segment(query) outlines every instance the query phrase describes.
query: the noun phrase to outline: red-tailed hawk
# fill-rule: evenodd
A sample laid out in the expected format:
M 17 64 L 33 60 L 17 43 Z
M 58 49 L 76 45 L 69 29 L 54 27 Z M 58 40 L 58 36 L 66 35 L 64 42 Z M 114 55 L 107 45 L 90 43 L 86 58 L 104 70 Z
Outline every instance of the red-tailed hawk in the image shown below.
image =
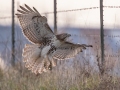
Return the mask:
M 86 49 L 86 47 L 92 47 L 92 45 L 78 44 L 74 44 L 66 41 L 66 38 L 72 36 L 69 34 L 65 33 L 57 35 L 55 35 L 49 26 L 47 22 L 47 18 L 45 16 L 41 16 L 39 12 L 33 7 L 33 9 L 32 9 L 28 6 L 25 3 L 25 7 L 20 6 L 21 10 L 18 10 L 19 13 L 16 14 L 19 20 L 22 30 L 22 31 L 24 35 L 32 44 L 27 44 L 23 50 L 23 58 L 25 63 L 25 67 L 26 67 L 34 73 L 36 74 L 40 73 L 45 72 L 52 69 L 52 67 L 56 66 L 56 62 L 54 61 L 55 59 L 59 60 L 63 60 L 71 58 L 78 54 L 80 51 L 81 53 L 83 49 Z

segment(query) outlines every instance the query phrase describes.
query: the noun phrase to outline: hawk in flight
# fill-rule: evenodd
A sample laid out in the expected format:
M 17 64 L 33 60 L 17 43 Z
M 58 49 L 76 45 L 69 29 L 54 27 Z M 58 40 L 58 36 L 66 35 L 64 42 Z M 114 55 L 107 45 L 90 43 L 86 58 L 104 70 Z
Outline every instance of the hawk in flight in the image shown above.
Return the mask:
M 27 5 L 25 3 L 25 7 L 20 6 L 20 9 L 22 10 L 16 10 L 19 12 L 16 14 L 19 20 L 22 30 L 22 31 L 24 35 L 32 44 L 26 44 L 23 50 L 23 60 L 25 63 L 25 67 L 32 71 L 32 72 L 36 74 L 40 74 L 47 71 L 52 69 L 52 67 L 56 66 L 56 64 L 55 60 L 63 60 L 71 58 L 78 54 L 80 51 L 81 53 L 83 49 L 86 49 L 86 47 L 92 47 L 92 45 L 78 44 L 74 44 L 65 40 L 72 35 L 65 33 L 55 35 L 49 26 L 47 22 L 47 18 L 45 16 L 41 16 L 41 15 L 33 6 L 33 9 L 32 9 Z

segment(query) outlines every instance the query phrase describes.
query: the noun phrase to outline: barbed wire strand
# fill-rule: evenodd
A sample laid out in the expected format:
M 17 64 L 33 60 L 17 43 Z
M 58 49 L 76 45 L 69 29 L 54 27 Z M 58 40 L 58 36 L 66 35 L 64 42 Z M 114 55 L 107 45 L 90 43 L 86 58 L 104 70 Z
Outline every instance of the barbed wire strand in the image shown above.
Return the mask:
M 66 10 L 62 10 L 56 12 L 58 13 L 71 12 L 76 11 L 81 11 L 86 10 L 97 9 L 101 7 L 91 7 L 89 8 L 84 8 L 76 9 Z M 103 8 L 120 8 L 120 6 L 103 6 Z M 8 19 L 12 17 L 10 16 L 6 16 L 8 17 L 0 17 L 0 19 Z M 55 12 L 46 12 L 44 13 L 40 13 L 43 14 L 53 14 Z M 15 16 L 15 18 L 16 18 L 16 17 Z

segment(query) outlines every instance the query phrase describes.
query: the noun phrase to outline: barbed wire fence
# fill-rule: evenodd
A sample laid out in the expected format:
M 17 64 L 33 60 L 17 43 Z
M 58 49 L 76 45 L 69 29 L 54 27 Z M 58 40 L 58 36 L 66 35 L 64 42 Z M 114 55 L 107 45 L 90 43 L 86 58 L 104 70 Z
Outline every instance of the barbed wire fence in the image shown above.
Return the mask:
M 91 7 L 89 8 L 84 8 L 76 9 L 64 10 L 57 11 L 57 13 L 64 13 L 67 12 L 65 13 L 70 12 L 81 11 L 85 10 L 98 9 L 101 7 Z M 112 8 L 110 9 L 116 8 L 120 8 L 120 6 L 103 6 L 103 8 Z M 0 19 L 11 19 L 12 17 L 13 16 L 9 16 L 5 17 L 0 17 Z M 43 14 L 53 14 L 55 12 L 46 12 L 44 13 L 40 13 Z M 15 18 L 17 18 L 16 16 Z
M 84 8 L 76 9 L 64 10 L 57 11 L 57 13 L 63 13 L 72 12 L 79 11 L 88 10 L 95 9 L 99 9 L 101 7 L 91 7 L 89 8 Z M 120 6 L 103 6 L 103 8 L 108 8 L 112 9 L 116 8 L 120 8 Z M 9 16 L 5 16 L 7 17 L 0 17 L 0 19 L 11 19 L 13 17 Z M 40 13 L 43 14 L 54 14 L 54 12 L 46 12 L 44 13 Z M 17 18 L 16 16 L 15 18 Z
M 88 8 L 79 8 L 75 9 L 63 10 L 57 11 L 57 13 L 63 13 L 72 12 L 76 12 L 88 10 L 96 9 L 100 9 L 100 7 L 90 7 Z M 120 6 L 103 6 L 103 8 L 107 8 L 111 9 L 118 8 L 119 10 Z M 8 16 L 4 17 L 0 17 L 0 20 L 11 19 L 12 19 L 12 16 Z M 43 14 L 54 14 L 54 12 L 46 12 L 44 13 L 40 13 Z M 78 36 L 83 37 L 85 35 L 80 35 Z M 100 37 L 98 36 L 100 35 L 96 36 L 96 37 Z M 15 18 L 17 18 L 16 15 Z M 77 36 L 79 35 L 74 35 Z M 107 36 L 110 37 L 112 36 Z M 88 37 L 88 36 L 87 35 L 87 37 Z

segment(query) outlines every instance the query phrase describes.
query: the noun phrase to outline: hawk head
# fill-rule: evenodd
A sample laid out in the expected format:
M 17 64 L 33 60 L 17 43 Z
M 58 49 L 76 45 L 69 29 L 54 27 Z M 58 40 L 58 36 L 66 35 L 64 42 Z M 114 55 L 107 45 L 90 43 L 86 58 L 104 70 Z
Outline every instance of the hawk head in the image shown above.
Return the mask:
M 56 35 L 57 39 L 62 40 L 64 40 L 71 36 L 71 34 L 65 33 L 61 33 L 63 34 Z

